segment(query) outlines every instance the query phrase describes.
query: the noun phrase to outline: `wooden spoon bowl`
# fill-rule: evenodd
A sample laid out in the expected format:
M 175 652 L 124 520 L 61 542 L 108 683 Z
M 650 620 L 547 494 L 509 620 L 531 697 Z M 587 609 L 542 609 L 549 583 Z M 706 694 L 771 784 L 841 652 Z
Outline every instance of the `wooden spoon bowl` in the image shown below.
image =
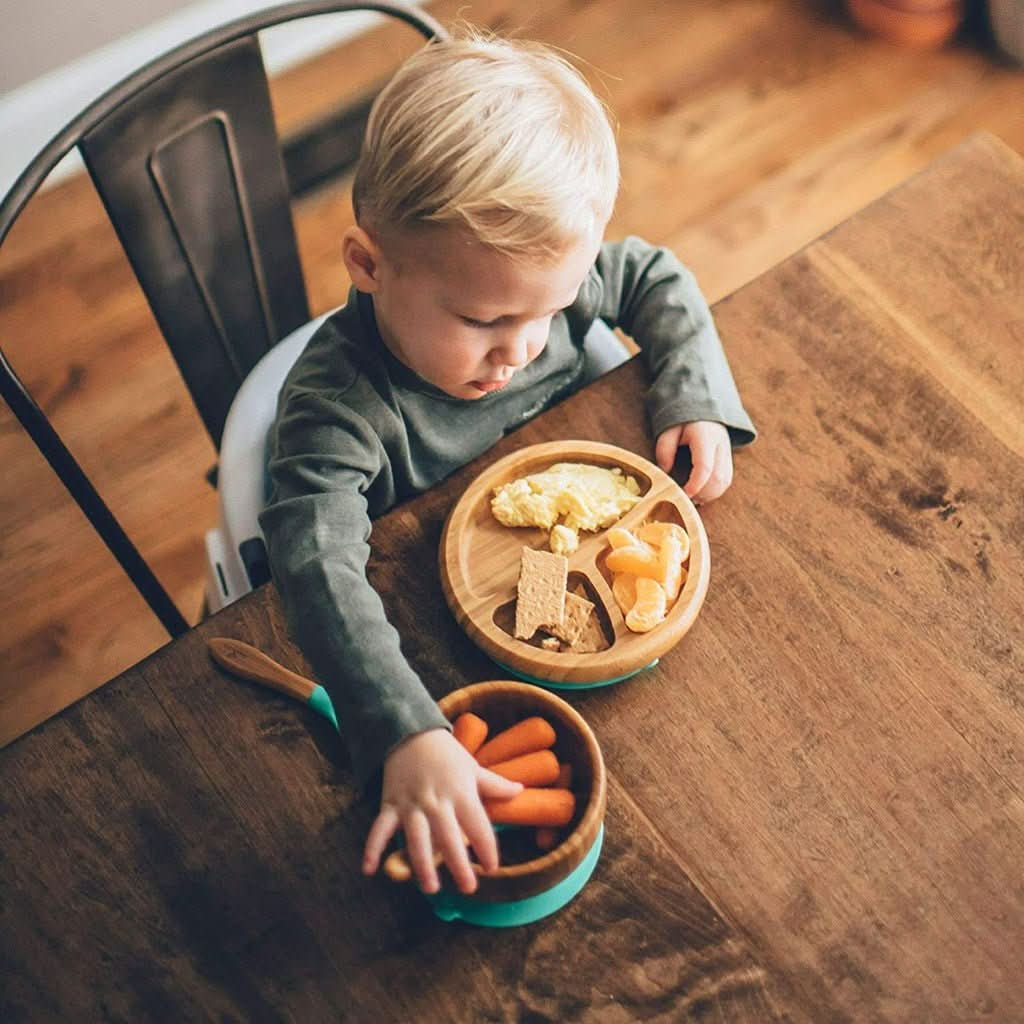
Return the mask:
M 439 555 L 441 580 L 447 603 L 463 629 L 491 658 L 518 674 L 562 685 L 591 685 L 624 677 L 652 663 L 679 642 L 692 625 L 704 601 L 710 576 L 710 552 L 707 536 L 697 510 L 678 484 L 652 463 L 625 449 L 597 442 L 572 440 L 529 446 L 494 463 L 469 486 L 450 513 L 443 532 Z M 685 586 L 663 622 L 647 633 L 632 633 L 611 591 L 612 575 L 604 563 L 609 547 L 604 531 L 580 534 L 580 546 L 569 558 L 569 589 L 579 588 L 592 603 L 602 639 L 599 650 L 586 653 L 544 650 L 536 637 L 529 642 L 514 637 L 514 611 L 522 547 L 548 550 L 548 531 L 535 527 L 505 527 L 494 518 L 489 505 L 496 487 L 529 474 L 539 472 L 558 462 L 577 462 L 622 470 L 639 482 L 642 498 L 615 524 L 629 528 L 654 520 L 673 522 L 684 527 L 691 541 Z
M 579 866 L 593 845 L 604 819 L 606 796 L 606 774 L 601 752 L 593 732 L 579 713 L 557 695 L 523 682 L 499 680 L 471 685 L 454 691 L 438 702 L 441 710 L 451 722 L 464 712 L 471 711 L 489 723 L 490 736 L 535 714 L 545 718 L 556 731 L 556 741 L 553 749 L 560 763 L 568 763 L 572 769 L 571 789 L 576 799 L 576 809 L 563 841 L 553 849 L 517 863 L 505 863 L 493 872 L 479 874 L 478 891 L 462 900 L 484 903 L 494 903 L 521 900 L 549 890 Z M 517 828 L 500 832 L 503 850 L 511 844 L 528 851 L 535 829 Z

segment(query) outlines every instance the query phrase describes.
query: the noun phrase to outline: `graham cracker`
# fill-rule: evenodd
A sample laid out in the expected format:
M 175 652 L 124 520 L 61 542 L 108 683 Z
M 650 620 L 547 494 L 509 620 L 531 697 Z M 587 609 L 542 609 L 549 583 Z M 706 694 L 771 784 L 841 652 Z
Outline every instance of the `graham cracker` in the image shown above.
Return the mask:
M 605 650 L 609 645 L 605 636 L 598 622 L 597 616 L 593 615 L 589 619 L 587 624 L 578 640 L 570 646 L 570 650 L 575 653 L 592 653 Z
M 574 647 L 581 638 L 593 612 L 594 606 L 588 599 L 568 591 L 565 596 L 563 621 L 543 624 L 543 628 L 569 645 Z
M 536 631 L 546 623 L 564 621 L 568 563 L 564 556 L 524 547 L 521 554 L 520 574 L 517 589 L 515 637 L 529 640 Z
M 570 646 L 570 650 L 576 653 L 591 653 L 607 649 L 609 645 L 607 639 L 601 626 L 597 614 L 590 614 L 586 619 L 580 635 Z M 569 593 L 569 597 L 577 596 L 581 600 L 587 600 L 582 595 Z

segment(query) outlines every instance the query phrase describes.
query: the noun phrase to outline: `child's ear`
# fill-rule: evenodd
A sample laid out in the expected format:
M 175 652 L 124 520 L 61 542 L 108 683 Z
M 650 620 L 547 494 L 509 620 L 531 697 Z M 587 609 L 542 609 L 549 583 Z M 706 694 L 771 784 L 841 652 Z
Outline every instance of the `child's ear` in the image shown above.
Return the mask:
M 379 247 L 371 236 L 361 227 L 354 225 L 345 230 L 342 241 L 342 257 L 353 284 L 361 292 L 374 293 L 379 286 L 381 263 L 381 252 Z

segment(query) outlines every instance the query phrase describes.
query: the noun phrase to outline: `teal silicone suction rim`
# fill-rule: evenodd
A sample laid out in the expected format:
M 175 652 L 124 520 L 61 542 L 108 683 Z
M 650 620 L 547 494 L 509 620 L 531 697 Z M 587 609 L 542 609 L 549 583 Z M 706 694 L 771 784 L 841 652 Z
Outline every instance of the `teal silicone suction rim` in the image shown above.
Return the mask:
M 503 670 L 526 682 L 551 690 L 564 691 L 586 690 L 600 688 L 616 684 L 632 677 L 639 673 L 656 666 L 660 660 L 656 658 L 648 664 L 623 675 L 590 683 L 562 683 L 538 678 L 522 672 L 494 659 L 495 663 Z
M 515 927 L 535 922 L 561 909 L 580 892 L 593 873 L 599 858 L 604 836 L 604 825 L 602 824 L 590 848 L 582 861 L 570 874 L 546 891 L 521 900 L 495 903 L 479 903 L 457 893 L 444 892 L 427 896 L 435 915 L 446 922 L 457 920 L 485 927 Z

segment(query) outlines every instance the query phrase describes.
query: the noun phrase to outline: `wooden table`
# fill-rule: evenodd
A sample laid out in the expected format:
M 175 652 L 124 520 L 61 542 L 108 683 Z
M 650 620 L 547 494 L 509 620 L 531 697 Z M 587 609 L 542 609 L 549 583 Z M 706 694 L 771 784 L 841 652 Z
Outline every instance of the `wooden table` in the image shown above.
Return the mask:
M 607 838 L 596 873 L 581 895 L 553 918 L 507 932 L 440 923 L 413 891 L 359 876 L 359 852 L 375 808 L 354 792 L 343 750 L 327 723 L 282 698 L 225 677 L 208 660 L 204 641 L 215 634 L 243 638 L 302 671 L 269 586 L 221 613 L 0 754 L 0 1019 L 19 1021 L 649 1021 L 708 1020 L 937 1021 L 1024 1019 L 1024 357 L 1024 161 L 989 136 L 974 138 L 822 239 L 717 306 L 715 313 L 761 439 L 738 457 L 734 488 L 703 514 L 713 547 L 712 588 L 694 630 L 656 668 L 621 685 L 572 697 L 597 732 L 609 770 Z M 510 436 L 485 457 L 376 523 L 371 573 L 413 663 L 436 695 L 497 674 L 449 616 L 433 566 L 443 520 L 457 497 L 483 466 L 520 445 L 574 435 L 650 452 L 640 401 L 646 374 L 635 360 Z

